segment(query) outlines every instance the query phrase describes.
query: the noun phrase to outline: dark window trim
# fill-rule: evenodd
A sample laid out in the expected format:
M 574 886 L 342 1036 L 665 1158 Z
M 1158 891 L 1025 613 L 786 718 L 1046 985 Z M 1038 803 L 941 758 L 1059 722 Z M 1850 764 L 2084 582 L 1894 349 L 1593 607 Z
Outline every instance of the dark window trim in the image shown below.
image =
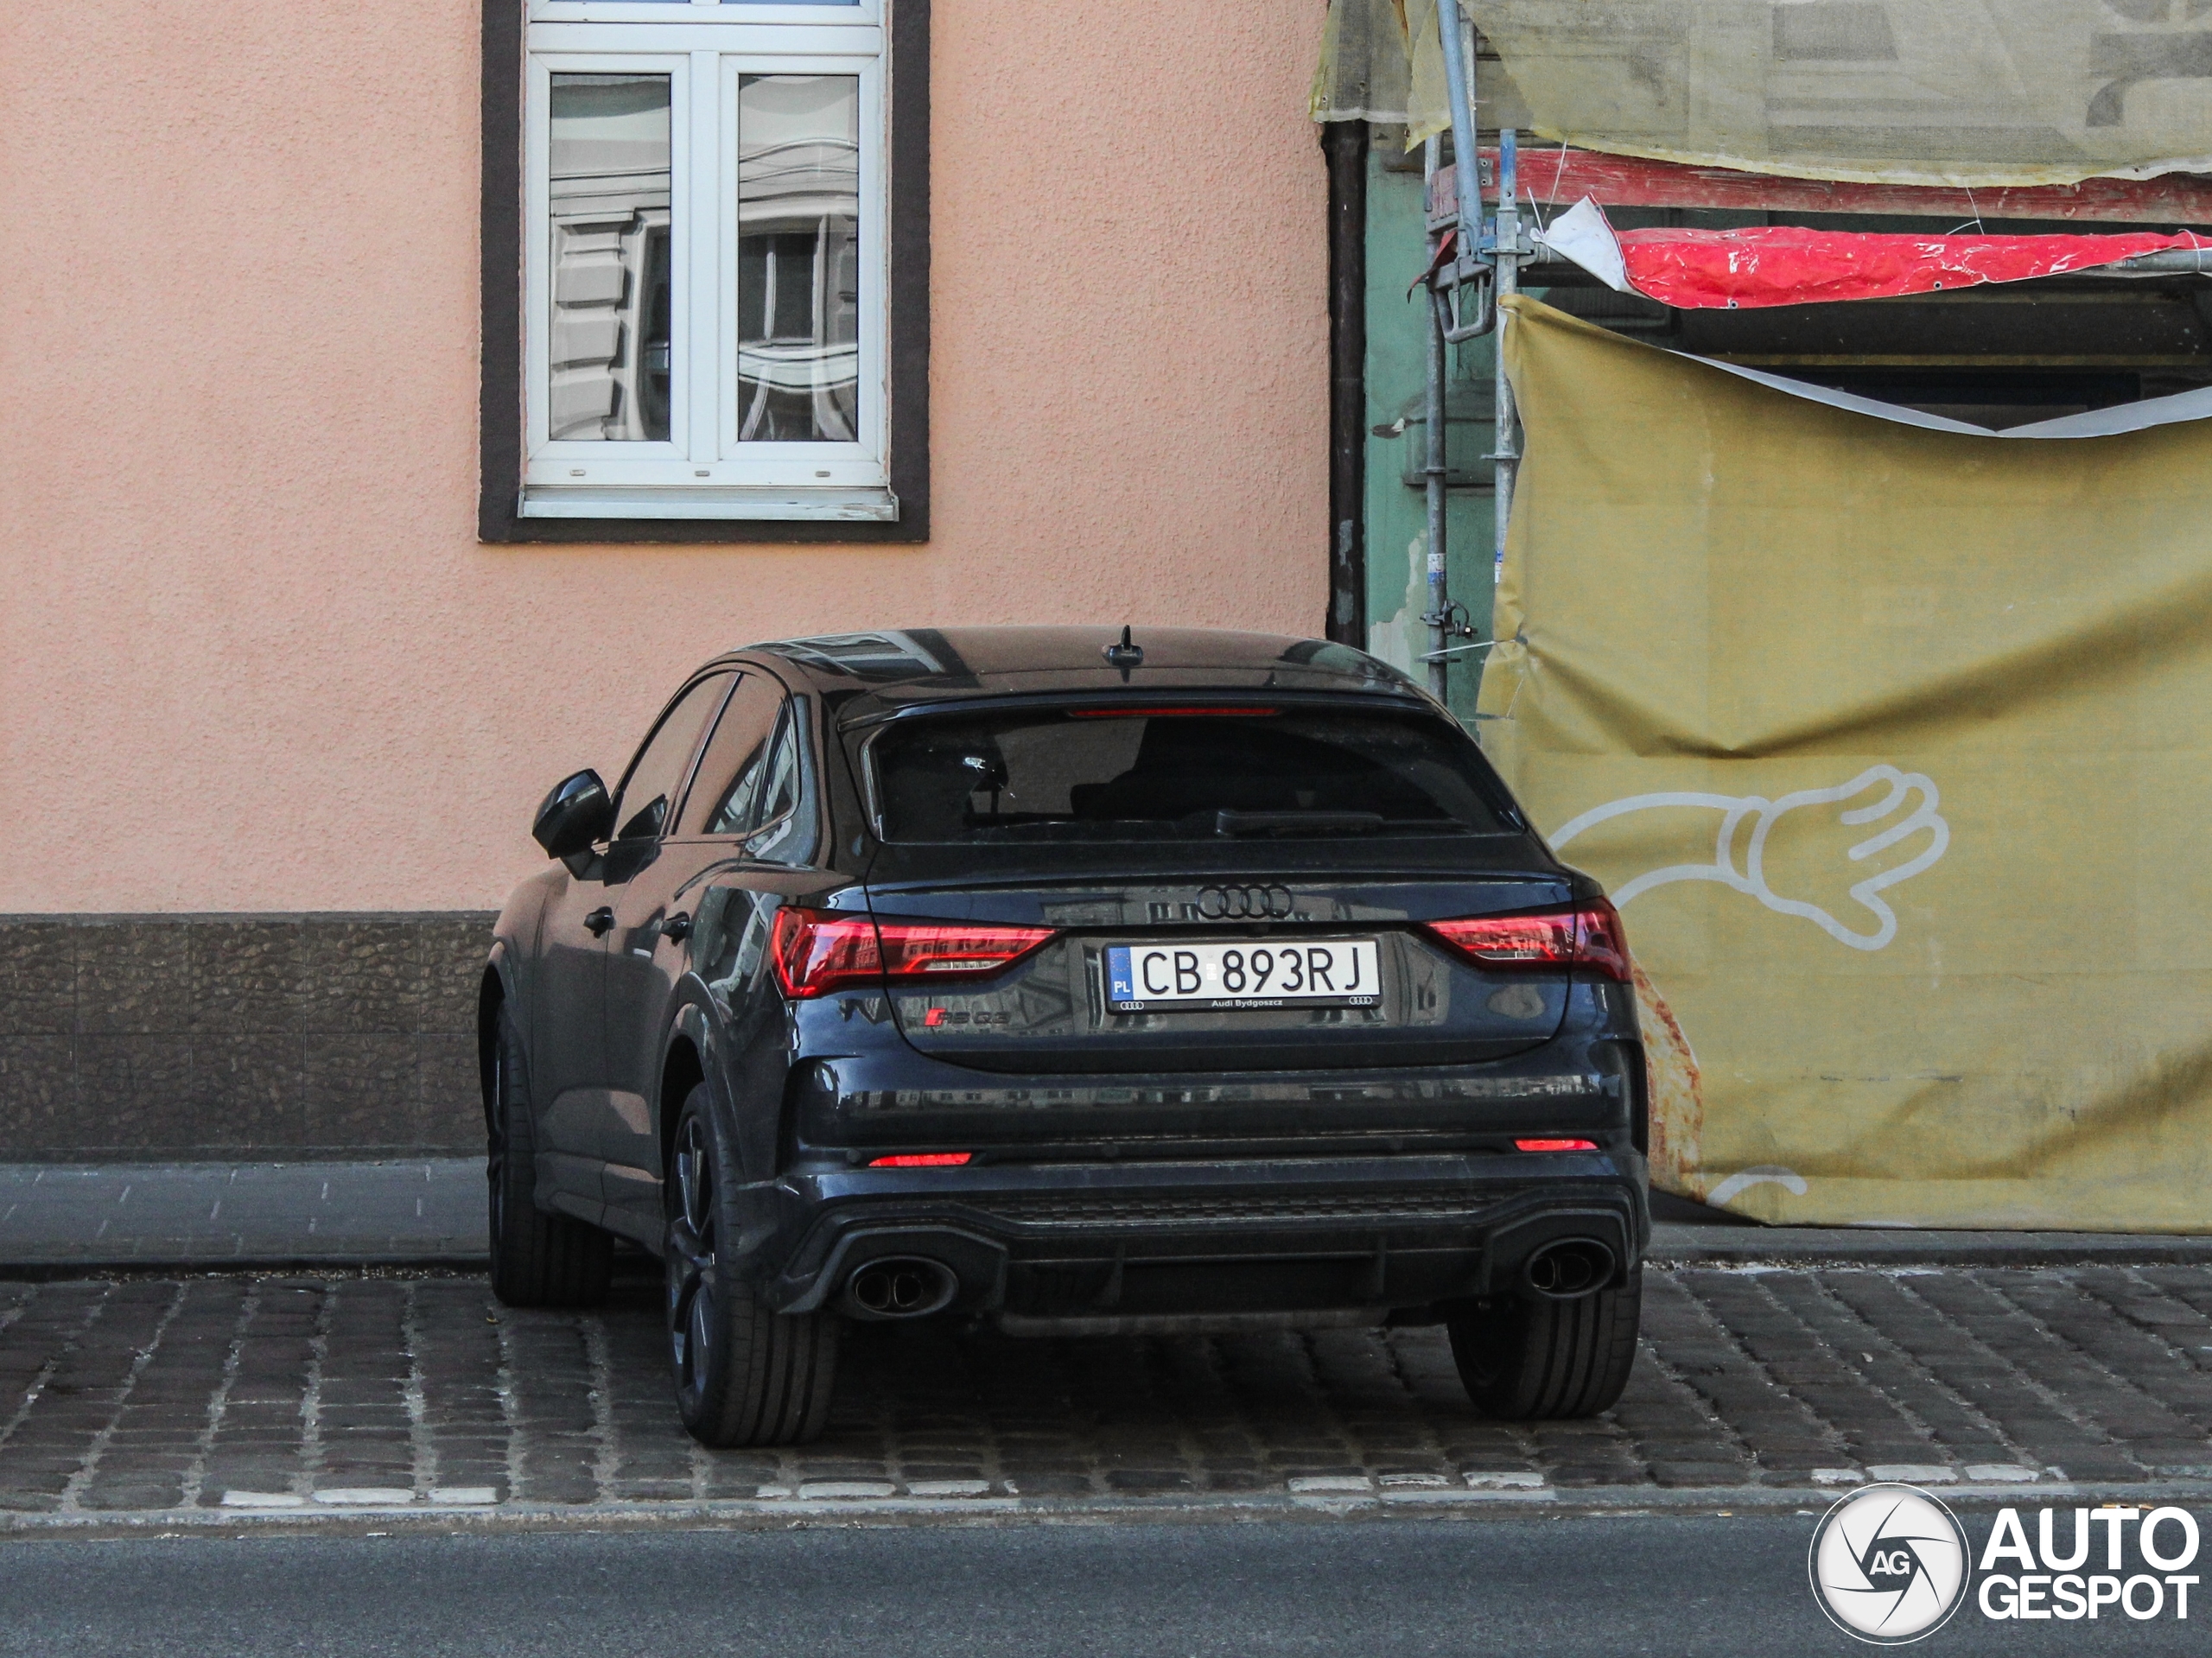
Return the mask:
M 930 538 L 929 408 L 930 297 L 929 0 L 886 0 L 889 110 L 889 485 L 900 506 L 893 523 L 789 522 L 779 520 L 524 519 L 518 512 L 523 473 L 524 402 L 522 352 L 523 248 L 522 114 L 525 60 L 525 0 L 485 0 L 483 24 L 481 245 L 481 354 L 479 540 L 492 543 L 914 543 Z

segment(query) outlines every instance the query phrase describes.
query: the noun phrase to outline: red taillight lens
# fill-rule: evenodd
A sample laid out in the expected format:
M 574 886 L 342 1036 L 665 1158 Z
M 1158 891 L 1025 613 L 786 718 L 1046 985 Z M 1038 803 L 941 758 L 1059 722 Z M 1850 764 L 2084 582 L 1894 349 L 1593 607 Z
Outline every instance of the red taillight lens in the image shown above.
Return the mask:
M 885 972 L 893 978 L 987 974 L 998 972 L 1037 949 L 1056 936 L 1052 929 L 1014 925 L 976 925 L 931 922 L 923 923 L 879 921 Z
M 1624 982 L 1630 978 L 1630 964 L 1619 918 L 1611 904 L 1601 899 L 1577 906 L 1547 911 L 1425 923 L 1430 933 L 1476 962 L 1489 967 L 1573 968 Z
M 770 943 L 772 967 L 786 995 L 795 999 L 817 997 L 840 987 L 858 983 L 880 987 L 887 980 L 953 979 L 986 975 L 1005 969 L 1056 936 L 1053 930 L 1024 926 L 876 921 L 872 918 L 785 907 L 778 912 Z
M 1594 1140 L 1580 1138 L 1524 1138 L 1516 1140 L 1515 1144 L 1519 1151 L 1541 1153 L 1547 1152 L 1592 1151 L 1598 1149 Z
M 881 952 L 871 917 L 830 914 L 787 906 L 778 910 L 770 939 L 772 968 L 786 996 L 798 999 L 818 996 L 843 984 L 880 982 L 882 975 Z
M 967 1165 L 974 1155 L 970 1152 L 899 1154 L 873 1159 L 868 1166 L 899 1168 L 912 1167 L 955 1166 Z
M 1576 909 L 1577 929 L 1574 957 L 1577 967 L 1587 966 L 1602 976 L 1623 982 L 1631 981 L 1633 969 L 1622 924 L 1617 911 L 1610 902 L 1601 899 Z

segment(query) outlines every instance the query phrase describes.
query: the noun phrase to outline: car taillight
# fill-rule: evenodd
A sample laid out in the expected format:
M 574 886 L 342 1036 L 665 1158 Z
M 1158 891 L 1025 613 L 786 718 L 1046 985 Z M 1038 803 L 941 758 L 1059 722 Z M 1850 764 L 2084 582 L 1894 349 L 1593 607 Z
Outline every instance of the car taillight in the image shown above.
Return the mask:
M 852 983 L 880 986 L 886 981 L 974 978 L 1000 972 L 1055 937 L 1054 930 L 1026 926 L 876 921 L 873 918 L 787 907 L 778 910 L 769 951 L 774 970 L 785 994 L 796 1000 L 817 997 Z
M 1592 1140 L 1582 1138 L 1523 1138 L 1516 1140 L 1515 1146 L 1519 1151 L 1538 1153 L 1597 1150 L 1596 1143 Z
M 1490 968 L 1573 968 L 1624 982 L 1630 979 L 1630 966 L 1619 917 L 1610 902 L 1600 898 L 1579 905 L 1535 912 L 1425 923 L 1427 931 L 1477 962 Z
M 974 1154 L 969 1152 L 895 1154 L 873 1159 L 868 1166 L 899 1168 L 967 1166 Z

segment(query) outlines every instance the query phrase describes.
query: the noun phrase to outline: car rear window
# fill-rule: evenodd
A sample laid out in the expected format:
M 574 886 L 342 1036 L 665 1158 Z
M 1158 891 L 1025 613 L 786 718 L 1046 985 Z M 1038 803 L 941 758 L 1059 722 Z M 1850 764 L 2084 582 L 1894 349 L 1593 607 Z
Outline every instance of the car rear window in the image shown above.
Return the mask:
M 1033 706 L 907 718 L 880 733 L 868 749 L 885 838 L 892 842 L 1211 840 L 1225 836 L 1348 836 L 1520 833 L 1508 797 L 1465 733 L 1433 717 L 1323 708 L 1202 706 L 1135 709 Z

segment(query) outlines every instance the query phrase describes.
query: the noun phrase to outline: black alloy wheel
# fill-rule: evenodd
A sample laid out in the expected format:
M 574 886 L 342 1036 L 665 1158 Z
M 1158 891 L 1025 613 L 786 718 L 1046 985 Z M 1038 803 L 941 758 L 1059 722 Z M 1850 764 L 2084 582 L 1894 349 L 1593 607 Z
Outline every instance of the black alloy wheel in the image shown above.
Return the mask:
M 506 1009 L 499 1012 L 486 1100 L 488 1210 L 492 1288 L 501 1303 L 516 1307 L 582 1307 L 598 1305 L 607 1294 L 614 1242 L 608 1233 L 573 1217 L 549 1214 L 537 1208 L 535 1145 L 524 1053 Z
M 724 1252 L 740 1230 L 731 1204 L 736 1172 L 702 1084 L 690 1091 L 678 1120 L 664 1192 L 667 1215 L 665 1312 L 671 1367 L 680 1416 L 691 1436 L 709 1447 L 800 1444 L 818 1438 L 827 1424 L 841 1325 L 831 1313 L 779 1314 L 764 1305 Z
M 1642 1286 L 1640 1264 L 1625 1286 L 1565 1300 L 1503 1296 L 1459 1303 L 1449 1310 L 1446 1323 L 1452 1352 L 1470 1399 L 1484 1414 L 1505 1420 L 1557 1420 L 1594 1416 L 1616 1404 L 1625 1387 L 1636 1353 Z

